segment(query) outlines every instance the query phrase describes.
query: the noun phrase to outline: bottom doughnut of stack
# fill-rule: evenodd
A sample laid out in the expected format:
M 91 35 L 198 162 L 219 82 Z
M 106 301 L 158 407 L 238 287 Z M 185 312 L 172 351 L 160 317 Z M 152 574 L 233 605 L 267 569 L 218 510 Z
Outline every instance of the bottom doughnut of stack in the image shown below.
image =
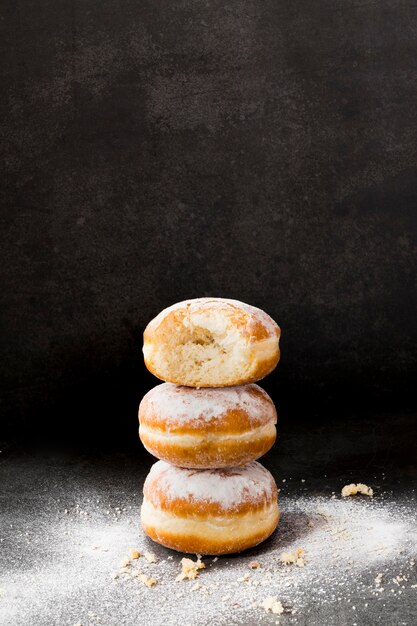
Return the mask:
M 253 462 L 241 467 L 216 470 L 200 470 L 180 468 L 159 460 L 152 467 L 144 485 L 144 498 L 141 511 L 141 522 L 144 530 L 150 538 L 166 547 L 183 552 L 211 555 L 236 553 L 259 544 L 272 534 L 278 524 L 279 512 L 277 501 L 277 487 L 271 474 L 259 462 Z

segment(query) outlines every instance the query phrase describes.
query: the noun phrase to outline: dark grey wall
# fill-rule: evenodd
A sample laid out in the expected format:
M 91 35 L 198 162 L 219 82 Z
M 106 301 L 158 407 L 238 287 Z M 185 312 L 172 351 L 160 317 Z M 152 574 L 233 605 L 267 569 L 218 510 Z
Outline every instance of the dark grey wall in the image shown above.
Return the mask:
M 72 431 L 85 426 L 96 436 L 135 428 L 135 410 L 140 394 L 154 383 L 142 365 L 140 350 L 142 328 L 160 309 L 180 299 L 204 295 L 230 296 L 264 307 L 283 328 L 283 361 L 266 383 L 279 405 L 307 407 L 307 417 L 326 405 L 340 408 L 352 402 L 380 406 L 389 400 L 401 407 L 410 403 L 416 372 L 417 48 L 417 8 L 409 3 L 392 1 L 171 0 L 137 0 L 9 1 L 2 3 L 2 162 L 6 169 L 2 181 L 1 312 L 4 348 L 1 362 L 3 422 L 18 436 L 24 424 Z

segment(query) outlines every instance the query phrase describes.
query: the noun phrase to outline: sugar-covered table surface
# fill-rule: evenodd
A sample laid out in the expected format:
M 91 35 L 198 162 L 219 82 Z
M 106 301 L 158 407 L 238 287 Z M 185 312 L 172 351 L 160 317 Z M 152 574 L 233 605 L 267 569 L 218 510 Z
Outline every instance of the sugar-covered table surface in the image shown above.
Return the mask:
M 183 556 L 154 544 L 141 533 L 139 522 L 142 483 L 153 459 L 137 449 L 130 452 L 31 451 L 25 446 L 8 443 L 0 455 L 1 506 L 0 539 L 0 623 L 4 625 L 163 625 L 290 624 L 320 626 L 324 624 L 413 626 L 417 613 L 417 534 L 415 420 L 413 415 L 383 416 L 322 423 L 285 430 L 273 451 L 262 462 L 273 472 L 280 490 L 281 522 L 272 538 L 254 550 L 230 557 L 202 558 L 206 566 L 197 579 L 175 582 Z M 374 488 L 374 497 L 341 498 L 340 489 L 349 482 L 364 482 Z M 298 548 L 304 549 L 304 567 L 282 564 L 280 555 Z M 271 595 L 281 602 L 286 612 L 280 615 L 266 612 L 261 603 Z M 146 587 L 135 574 L 139 571 L 158 581 L 154 587 Z M 122 566 L 134 547 L 142 556 Z M 257 570 L 248 566 L 254 559 L 261 565 Z M 147 552 L 154 554 L 156 559 L 143 556 Z

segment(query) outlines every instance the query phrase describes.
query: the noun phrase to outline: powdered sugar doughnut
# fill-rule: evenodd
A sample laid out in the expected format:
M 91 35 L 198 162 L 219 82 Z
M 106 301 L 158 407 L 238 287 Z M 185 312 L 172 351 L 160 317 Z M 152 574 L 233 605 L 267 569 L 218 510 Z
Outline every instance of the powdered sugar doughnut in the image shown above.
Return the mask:
M 279 346 L 280 329 L 270 316 L 260 309 L 238 301 L 219 298 L 199 298 L 178 303 L 164 310 L 148 324 L 145 330 L 143 351 L 146 367 L 157 377 L 165 381 L 193 387 L 218 387 L 243 384 L 261 379 L 274 369 L 280 358 Z
M 276 484 L 272 476 L 261 464 L 254 462 L 242 467 L 219 470 L 191 470 L 173 466 L 159 460 L 151 469 L 144 483 L 144 498 L 141 510 L 141 520 L 144 531 L 153 540 L 165 546 L 182 552 L 206 554 L 224 554 L 238 552 L 258 544 L 270 536 L 275 529 L 279 519 Z
M 203 388 L 199 389 L 164 383 L 150 390 L 143 398 L 139 408 L 140 436 L 142 443 L 149 452 L 158 458 L 178 466 L 190 468 L 218 468 L 238 466 L 260 458 L 271 448 L 276 438 L 277 413 L 272 400 L 265 391 L 255 384 L 221 388 Z

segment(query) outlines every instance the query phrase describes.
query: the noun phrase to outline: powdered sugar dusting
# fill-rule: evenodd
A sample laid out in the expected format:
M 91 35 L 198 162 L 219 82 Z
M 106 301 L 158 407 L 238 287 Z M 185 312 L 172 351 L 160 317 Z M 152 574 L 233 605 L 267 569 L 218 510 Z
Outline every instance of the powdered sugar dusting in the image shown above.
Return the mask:
M 276 412 L 271 399 L 265 391 L 255 384 L 221 388 L 206 388 L 202 389 L 179 386 L 169 383 L 163 383 L 150 390 L 145 396 L 139 408 L 139 418 L 141 414 L 141 407 L 145 413 L 160 417 L 165 423 L 167 429 L 173 428 L 178 425 L 195 422 L 214 422 L 220 420 L 229 411 L 244 410 L 254 426 L 276 420 Z
M 263 310 L 234 299 L 218 298 L 196 298 L 176 303 L 166 308 L 157 315 L 150 323 L 155 328 L 165 319 L 168 314 L 175 311 L 183 308 L 188 309 L 187 314 L 199 313 L 206 308 L 209 309 L 217 309 L 222 310 L 227 313 L 229 309 L 237 308 L 245 312 L 249 317 L 258 321 L 265 327 L 269 335 L 274 336 L 279 336 L 280 330 L 275 321 Z
M 159 461 L 152 466 L 144 488 L 156 478 L 166 498 L 171 499 L 182 499 L 194 501 L 206 501 L 216 503 L 226 510 L 230 510 L 241 504 L 242 500 L 257 502 L 266 499 L 270 500 L 274 492 L 275 482 L 269 471 L 256 461 L 245 466 L 220 470 L 202 470 L 186 469 L 172 466 L 163 461 Z
M 286 493 L 282 503 L 282 517 L 277 531 L 269 541 L 236 557 L 205 558 L 197 585 L 192 581 L 175 582 L 183 556 L 152 543 L 139 529 L 140 495 L 123 486 L 135 482 L 122 475 L 116 482 L 109 476 L 112 489 L 103 491 L 102 478 L 87 491 L 64 491 L 58 500 L 54 484 L 41 495 L 44 506 L 36 519 L 29 508 L 18 517 L 12 512 L 2 514 L 2 555 L 6 564 L 0 573 L 0 622 L 8 626 L 27 624 L 102 624 L 108 626 L 137 623 L 155 626 L 183 626 L 194 624 L 225 626 L 263 622 L 274 624 L 278 616 L 267 615 L 262 605 L 267 597 L 276 597 L 285 610 L 278 623 L 317 626 L 342 620 L 344 624 L 414 624 L 414 615 L 407 613 L 417 598 L 417 550 L 415 493 L 410 490 L 405 498 L 385 497 L 378 488 L 375 499 L 331 497 L 331 492 L 321 488 L 321 496 L 306 492 Z M 280 557 L 283 551 L 293 551 L 301 546 L 304 550 L 305 568 L 281 564 Z M 158 556 L 156 564 L 142 556 L 121 568 L 121 562 L 128 558 L 133 547 L 143 554 L 151 550 Z M 157 581 L 155 586 L 147 587 L 138 574 Z M 255 558 L 261 567 L 253 569 L 249 566 Z M 39 538 L 47 536 L 47 542 L 39 542 Z M 313 491 L 320 489 L 315 481 Z

